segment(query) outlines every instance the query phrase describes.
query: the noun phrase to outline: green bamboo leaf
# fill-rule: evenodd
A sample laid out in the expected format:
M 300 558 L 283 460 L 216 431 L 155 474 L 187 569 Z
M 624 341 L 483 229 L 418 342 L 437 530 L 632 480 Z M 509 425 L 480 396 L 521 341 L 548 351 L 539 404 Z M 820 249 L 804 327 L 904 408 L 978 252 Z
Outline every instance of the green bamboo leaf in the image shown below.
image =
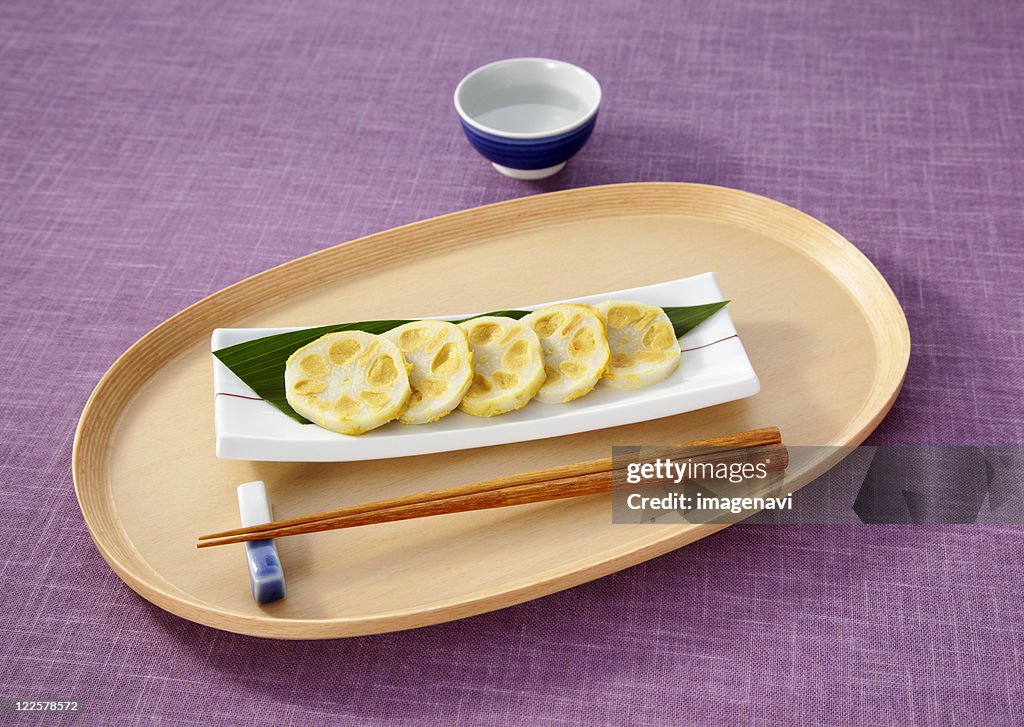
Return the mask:
M 693 306 L 671 307 L 665 307 L 664 309 L 674 327 L 678 339 L 695 328 L 727 305 L 729 300 L 717 302 Z
M 287 402 L 284 386 L 284 372 L 286 362 L 293 352 L 327 334 L 347 330 L 359 330 L 376 334 L 383 333 L 411 321 L 405 320 L 380 320 L 322 326 L 276 334 L 216 350 L 213 354 L 259 396 L 296 421 L 306 424 L 311 423 L 293 410 Z M 724 307 L 728 301 L 701 305 L 664 308 L 675 329 L 677 337 L 681 337 Z M 521 310 L 502 310 L 481 315 L 509 317 L 518 320 L 530 312 Z

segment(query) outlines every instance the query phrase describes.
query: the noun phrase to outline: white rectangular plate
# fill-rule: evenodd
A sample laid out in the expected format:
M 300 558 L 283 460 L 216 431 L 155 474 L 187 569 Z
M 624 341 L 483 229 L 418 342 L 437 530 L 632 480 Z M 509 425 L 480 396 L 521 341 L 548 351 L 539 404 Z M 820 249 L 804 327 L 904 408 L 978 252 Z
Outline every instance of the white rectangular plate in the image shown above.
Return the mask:
M 522 409 L 493 418 L 477 418 L 458 411 L 429 425 L 404 425 L 394 422 L 359 436 L 344 435 L 293 420 L 265 401 L 249 398 L 257 395 L 214 356 L 216 451 L 220 458 L 262 461 L 351 461 L 401 457 L 547 438 L 656 419 L 752 396 L 760 391 L 760 384 L 726 309 L 721 310 L 680 340 L 684 351 L 680 367 L 663 382 L 638 390 L 623 391 L 600 384 L 591 394 L 567 404 L 545 404 L 534 400 Z M 595 303 L 612 298 L 637 301 L 664 307 L 696 305 L 724 300 L 715 273 L 705 274 L 648 286 L 559 301 L 569 303 Z M 237 329 L 226 328 L 213 331 L 212 350 L 295 329 L 291 328 Z M 530 310 L 551 304 L 544 303 L 518 307 Z M 471 313 L 444 317 L 451 320 L 467 318 Z

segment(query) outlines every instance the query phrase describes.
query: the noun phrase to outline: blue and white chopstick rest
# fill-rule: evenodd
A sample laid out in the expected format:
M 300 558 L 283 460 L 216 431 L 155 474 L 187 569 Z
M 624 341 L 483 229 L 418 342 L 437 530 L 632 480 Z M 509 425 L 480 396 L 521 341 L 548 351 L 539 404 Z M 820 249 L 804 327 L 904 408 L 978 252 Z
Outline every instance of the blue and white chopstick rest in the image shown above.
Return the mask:
M 244 542 L 253 597 L 258 604 L 270 603 L 284 598 L 286 594 L 284 571 L 273 539 Z M 237 486 L 237 493 L 242 526 L 246 527 L 264 524 L 272 521 L 271 509 L 263 481 L 253 481 Z

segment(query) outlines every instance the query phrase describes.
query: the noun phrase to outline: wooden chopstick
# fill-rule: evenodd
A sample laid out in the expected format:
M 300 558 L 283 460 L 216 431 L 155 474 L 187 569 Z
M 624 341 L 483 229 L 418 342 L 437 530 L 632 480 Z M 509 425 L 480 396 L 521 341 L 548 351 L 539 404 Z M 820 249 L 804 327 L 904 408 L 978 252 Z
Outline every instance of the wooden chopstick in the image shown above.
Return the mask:
M 204 547 L 385 522 L 445 513 L 504 506 L 610 491 L 612 457 L 595 460 L 541 470 L 450 488 L 382 501 L 203 536 L 196 547 Z M 775 427 L 684 443 L 676 446 L 706 448 L 715 453 L 719 461 L 726 461 L 730 450 L 751 452 L 755 448 L 763 447 L 774 448 L 775 462 L 784 464 L 786 453 L 781 444 L 781 435 Z M 641 451 L 643 460 L 679 452 L 676 448 L 654 448 Z M 478 501 L 472 498 L 499 491 L 503 492 L 503 497 L 483 497 Z M 587 488 L 599 481 L 601 488 L 592 491 Z M 517 489 L 531 484 L 540 484 L 537 488 Z
M 215 532 L 200 537 L 199 548 L 273 538 L 340 527 L 352 527 L 358 524 L 371 524 L 374 520 L 352 520 L 355 516 L 452 500 L 451 506 L 467 505 L 466 497 L 529 484 L 543 483 L 546 488 L 570 478 L 584 478 L 589 475 L 605 473 L 610 488 L 612 458 L 606 457 L 593 460 L 474 482 L 455 487 L 431 490 L 425 493 L 375 502 L 256 525 Z M 782 436 L 777 427 L 765 427 L 748 431 L 685 442 L 676 446 L 701 447 L 716 447 L 719 455 L 728 450 L 752 447 L 782 445 Z M 659 453 L 678 454 L 673 447 L 659 447 L 642 452 L 644 458 L 655 458 Z M 526 490 L 520 490 L 509 494 L 509 505 L 524 504 L 510 501 L 526 496 Z M 318 529 L 294 529 L 312 523 L 332 524 Z M 382 522 L 425 516 L 416 514 L 405 517 L 394 517 L 390 520 L 378 520 Z M 423 508 L 400 511 L 405 513 L 424 512 Z M 577 496 L 571 494 L 549 498 L 554 500 Z M 579 495 L 591 495 L 581 487 Z M 491 504 L 483 507 L 506 507 L 504 505 Z M 542 490 L 527 490 L 536 495 Z M 480 502 L 499 502 L 485 499 Z M 442 514 L 431 511 L 425 514 Z M 336 524 L 340 521 L 351 524 Z
M 556 500 L 608 492 L 612 490 L 614 473 L 611 469 L 598 472 L 504 488 L 408 505 L 381 509 L 344 516 L 323 518 L 296 525 L 279 527 L 266 531 L 253 532 L 212 540 L 200 541 L 196 546 L 202 548 L 220 545 L 303 534 L 445 514 Z M 771 462 L 767 469 L 772 471 L 784 469 L 788 461 L 788 454 L 783 444 L 748 448 L 746 456 L 716 456 L 710 454 L 692 459 L 719 462 Z
M 301 534 L 457 512 L 500 507 L 608 492 L 612 487 L 613 465 L 612 457 L 577 463 L 387 500 L 201 536 L 197 548 Z M 747 461 L 774 456 L 776 466 L 784 466 L 786 455 L 778 428 L 765 428 L 689 442 L 677 446 L 708 449 L 719 462 L 737 458 Z M 674 448 L 653 448 L 639 451 L 643 460 L 679 452 Z

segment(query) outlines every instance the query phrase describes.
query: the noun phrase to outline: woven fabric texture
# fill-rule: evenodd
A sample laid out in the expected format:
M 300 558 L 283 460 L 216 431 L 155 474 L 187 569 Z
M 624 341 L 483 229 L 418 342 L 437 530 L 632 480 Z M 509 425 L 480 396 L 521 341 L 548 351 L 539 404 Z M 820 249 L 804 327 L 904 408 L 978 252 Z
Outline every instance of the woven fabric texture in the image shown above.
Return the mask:
M 691 181 L 737 187 L 784 201 L 836 227 L 880 267 L 907 312 L 914 344 L 905 389 L 871 442 L 1024 444 L 1024 251 L 1024 4 L 1010 0 L 815 1 L 453 2 L 278 0 L 156 2 L 11 0 L 0 5 L 0 581 L 6 597 L 0 620 L 0 696 L 84 699 L 84 715 L 0 714 L 8 725 L 401 725 L 1024 724 L 1024 547 L 1017 527 L 738 527 L 611 577 L 500 612 L 410 632 L 327 642 L 268 641 L 222 633 L 173 617 L 136 596 L 105 565 L 90 539 L 73 494 L 70 461 L 75 423 L 93 386 L 119 353 L 167 316 L 234 281 L 311 251 L 418 219 L 542 191 L 626 181 Z M 500 177 L 465 143 L 450 102 L 453 85 L 470 69 L 500 57 L 562 57 L 592 70 L 606 91 L 600 120 L 589 146 L 557 177 L 532 185 Z

